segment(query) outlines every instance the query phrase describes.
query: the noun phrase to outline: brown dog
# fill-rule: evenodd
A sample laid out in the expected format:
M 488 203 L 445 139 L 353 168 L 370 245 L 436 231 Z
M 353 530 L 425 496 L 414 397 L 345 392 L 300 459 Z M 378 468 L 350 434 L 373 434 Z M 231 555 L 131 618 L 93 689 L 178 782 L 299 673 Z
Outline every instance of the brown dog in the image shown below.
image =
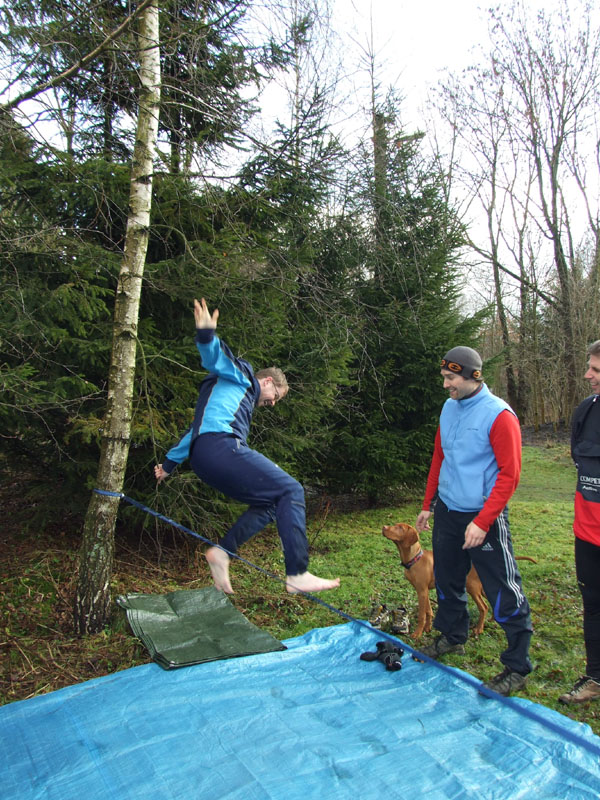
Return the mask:
M 422 550 L 417 530 L 413 526 L 403 523 L 399 523 L 391 526 L 383 526 L 382 532 L 385 537 L 392 541 L 397 545 L 402 563 L 405 569 L 405 577 L 414 587 L 418 596 L 418 624 L 412 635 L 415 639 L 419 639 L 424 631 L 431 632 L 433 616 L 429 596 L 429 590 L 435 588 L 433 551 L 429 550 Z M 479 611 L 479 619 L 474 629 L 475 636 L 483 632 L 485 621 L 488 611 L 488 606 L 480 579 L 473 566 L 466 577 L 466 589 L 475 602 Z

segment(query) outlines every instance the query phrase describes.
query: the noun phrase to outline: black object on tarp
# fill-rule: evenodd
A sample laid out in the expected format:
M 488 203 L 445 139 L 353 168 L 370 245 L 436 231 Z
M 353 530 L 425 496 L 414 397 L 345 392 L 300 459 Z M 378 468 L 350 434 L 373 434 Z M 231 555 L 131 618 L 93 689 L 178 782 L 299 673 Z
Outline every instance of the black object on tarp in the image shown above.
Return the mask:
M 118 597 L 116 602 L 125 610 L 133 633 L 140 639 L 154 660 L 166 670 L 216 660 L 270 652 L 286 649 L 285 645 L 252 623 L 232 605 L 224 593 L 213 586 L 198 590 L 181 590 L 162 595 L 132 594 Z

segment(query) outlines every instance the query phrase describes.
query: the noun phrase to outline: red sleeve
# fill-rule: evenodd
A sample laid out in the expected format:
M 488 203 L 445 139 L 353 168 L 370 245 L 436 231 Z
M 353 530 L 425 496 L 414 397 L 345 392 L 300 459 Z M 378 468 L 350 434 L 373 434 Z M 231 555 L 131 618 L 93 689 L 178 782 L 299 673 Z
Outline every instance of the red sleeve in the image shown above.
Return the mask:
M 434 499 L 437 491 L 439 476 L 444 455 L 441 443 L 441 437 L 439 425 L 435 437 L 434 449 L 426 486 L 425 496 L 423 502 L 422 510 L 430 511 Z
M 511 411 L 504 410 L 498 416 L 492 426 L 490 433 L 490 440 L 499 469 L 495 484 L 481 511 L 473 521 L 478 527 L 487 532 L 509 501 L 518 485 L 521 471 L 521 434 L 518 419 Z

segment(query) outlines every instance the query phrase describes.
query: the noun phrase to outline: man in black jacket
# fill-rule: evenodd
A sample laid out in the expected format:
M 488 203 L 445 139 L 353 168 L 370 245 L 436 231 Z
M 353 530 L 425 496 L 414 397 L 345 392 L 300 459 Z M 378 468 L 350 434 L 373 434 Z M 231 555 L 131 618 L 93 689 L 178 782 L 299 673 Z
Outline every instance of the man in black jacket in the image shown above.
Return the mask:
M 575 560 L 577 578 L 583 601 L 583 628 L 586 653 L 586 673 L 578 680 L 570 691 L 560 696 L 560 702 L 568 704 L 581 703 L 600 698 L 600 339 L 588 348 L 588 369 L 584 377 L 589 381 L 592 394 L 575 409 L 572 422 L 571 453 L 577 468 L 577 483 L 574 508 Z

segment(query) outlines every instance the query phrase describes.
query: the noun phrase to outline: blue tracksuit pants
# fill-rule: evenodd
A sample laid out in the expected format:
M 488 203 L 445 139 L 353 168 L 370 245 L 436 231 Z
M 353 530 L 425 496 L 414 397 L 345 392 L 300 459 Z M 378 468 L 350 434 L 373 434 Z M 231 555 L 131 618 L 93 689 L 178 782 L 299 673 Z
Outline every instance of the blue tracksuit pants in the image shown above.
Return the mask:
M 250 448 L 234 436 L 222 433 L 206 433 L 197 437 L 193 443 L 190 458 L 192 468 L 197 476 L 207 484 L 237 501 L 248 504 L 249 508 L 238 519 L 218 544 L 234 555 L 240 546 L 270 523 L 275 520 L 283 549 L 286 575 L 297 575 L 306 571 L 308 566 L 308 544 L 306 534 L 305 497 L 301 484 L 263 455 Z
M 466 577 L 473 563 L 477 571 L 496 620 L 504 630 L 508 645 L 499 658 L 503 664 L 522 674 L 528 674 L 533 669 L 528 655 L 532 629 L 529 603 L 523 592 L 522 583 L 513 552 L 506 507 L 491 527 L 481 547 L 463 550 L 465 528 L 479 513 L 452 511 L 438 498 L 435 508 L 432 540 L 434 556 L 434 566 L 438 606 L 433 625 L 452 643 L 463 643 L 468 639 L 469 617 L 467 605 Z

